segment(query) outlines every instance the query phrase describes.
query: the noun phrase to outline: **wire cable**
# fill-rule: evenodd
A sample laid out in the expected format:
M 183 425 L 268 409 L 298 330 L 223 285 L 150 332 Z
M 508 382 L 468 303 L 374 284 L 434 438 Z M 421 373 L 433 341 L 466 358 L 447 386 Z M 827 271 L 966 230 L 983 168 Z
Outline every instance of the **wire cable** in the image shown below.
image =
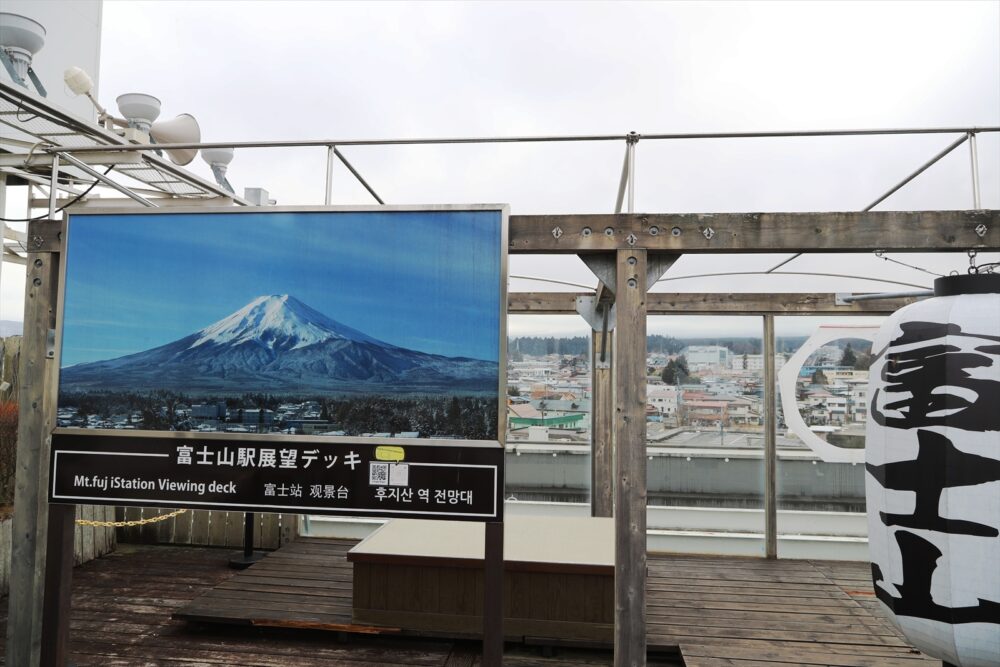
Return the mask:
M 924 289 L 931 289 L 929 286 L 887 279 L 855 275 L 830 273 L 812 272 L 779 272 L 753 271 L 751 272 L 732 272 L 712 273 L 662 278 L 656 282 L 663 282 L 687 279 L 711 277 L 734 276 L 762 275 L 771 276 L 787 276 L 796 275 L 809 276 L 830 277 L 865 280 L 869 281 L 893 284 Z
M 902 266 L 926 273 L 938 277 L 943 277 L 944 274 L 937 273 L 924 268 L 906 263 L 886 256 L 884 250 L 875 250 L 874 252 L 875 256 L 888 262 L 892 262 Z
M 581 288 L 596 292 L 595 288 L 591 286 L 577 283 L 544 278 L 518 275 L 509 275 L 509 279 L 516 279 L 543 282 Z
M 101 181 L 95 180 L 87 189 L 69 201 L 53 211 L 52 213 L 56 213 L 63 211 L 66 208 L 76 203 L 92 191 Z M 28 218 L 15 219 L 11 218 L 0 217 L 3 222 L 31 222 L 45 219 L 49 217 L 51 213 L 46 213 L 39 216 Z M 103 175 L 109 174 L 113 170 L 115 165 L 110 165 Z

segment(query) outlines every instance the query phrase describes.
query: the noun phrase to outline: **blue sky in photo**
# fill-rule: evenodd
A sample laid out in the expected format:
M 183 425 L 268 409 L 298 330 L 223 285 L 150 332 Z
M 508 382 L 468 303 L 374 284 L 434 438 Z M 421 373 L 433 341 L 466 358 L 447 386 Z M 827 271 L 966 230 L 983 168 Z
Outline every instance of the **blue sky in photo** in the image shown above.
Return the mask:
M 499 211 L 288 212 L 73 215 L 69 226 L 63 321 L 62 366 L 116 357 L 160 346 L 195 332 L 235 312 L 260 295 L 289 294 L 331 318 L 385 342 L 429 353 L 497 361 L 499 346 L 501 215 Z

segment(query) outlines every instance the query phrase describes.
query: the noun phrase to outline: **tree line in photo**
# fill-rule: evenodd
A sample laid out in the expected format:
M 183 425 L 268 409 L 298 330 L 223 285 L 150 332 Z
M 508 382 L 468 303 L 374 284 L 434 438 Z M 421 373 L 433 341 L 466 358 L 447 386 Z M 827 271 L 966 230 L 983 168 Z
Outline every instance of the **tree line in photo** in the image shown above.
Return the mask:
M 328 430 L 354 436 L 370 433 L 418 432 L 421 438 L 457 438 L 494 441 L 497 437 L 497 399 L 486 396 L 428 396 L 396 397 L 371 395 L 328 397 L 278 395 L 263 393 L 246 393 L 240 396 L 194 396 L 168 390 L 158 390 L 151 392 L 61 392 L 59 405 L 76 407 L 73 426 L 86 425 L 88 417 L 95 416 L 101 421 L 121 417 L 128 427 L 146 430 L 195 430 L 201 420 L 191 417 L 191 405 L 226 405 L 219 425 L 249 426 L 254 431 L 271 432 L 288 430 L 292 421 L 299 424 L 303 421 L 329 425 Z M 286 404 L 318 406 L 307 419 L 300 413 L 283 420 L 277 409 Z M 246 417 L 244 411 L 253 411 Z

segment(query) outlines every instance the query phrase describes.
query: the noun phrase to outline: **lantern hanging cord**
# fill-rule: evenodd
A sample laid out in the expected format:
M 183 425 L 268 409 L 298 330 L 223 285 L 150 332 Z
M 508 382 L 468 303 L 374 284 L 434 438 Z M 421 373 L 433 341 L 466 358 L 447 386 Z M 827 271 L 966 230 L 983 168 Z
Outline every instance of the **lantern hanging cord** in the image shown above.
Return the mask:
M 875 256 L 885 261 L 890 262 L 932 275 L 942 277 L 943 275 L 918 266 L 914 265 L 886 256 L 885 251 L 880 249 L 874 251 Z
M 968 250 L 969 264 L 968 272 L 970 275 L 974 275 L 982 273 L 991 274 L 1000 266 L 1000 262 L 990 262 L 979 264 L 976 263 L 977 251 L 973 249 Z

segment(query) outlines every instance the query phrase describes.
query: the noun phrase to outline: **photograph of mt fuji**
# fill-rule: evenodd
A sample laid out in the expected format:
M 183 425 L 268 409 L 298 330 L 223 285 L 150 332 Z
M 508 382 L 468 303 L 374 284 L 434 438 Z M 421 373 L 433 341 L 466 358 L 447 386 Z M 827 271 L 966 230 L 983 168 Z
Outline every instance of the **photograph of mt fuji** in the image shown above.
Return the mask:
M 437 211 L 372 211 L 352 212 L 291 212 L 120 214 L 75 214 L 69 224 L 60 370 L 59 424 L 65 427 L 357 435 L 496 440 L 499 415 L 503 239 L 501 210 Z

